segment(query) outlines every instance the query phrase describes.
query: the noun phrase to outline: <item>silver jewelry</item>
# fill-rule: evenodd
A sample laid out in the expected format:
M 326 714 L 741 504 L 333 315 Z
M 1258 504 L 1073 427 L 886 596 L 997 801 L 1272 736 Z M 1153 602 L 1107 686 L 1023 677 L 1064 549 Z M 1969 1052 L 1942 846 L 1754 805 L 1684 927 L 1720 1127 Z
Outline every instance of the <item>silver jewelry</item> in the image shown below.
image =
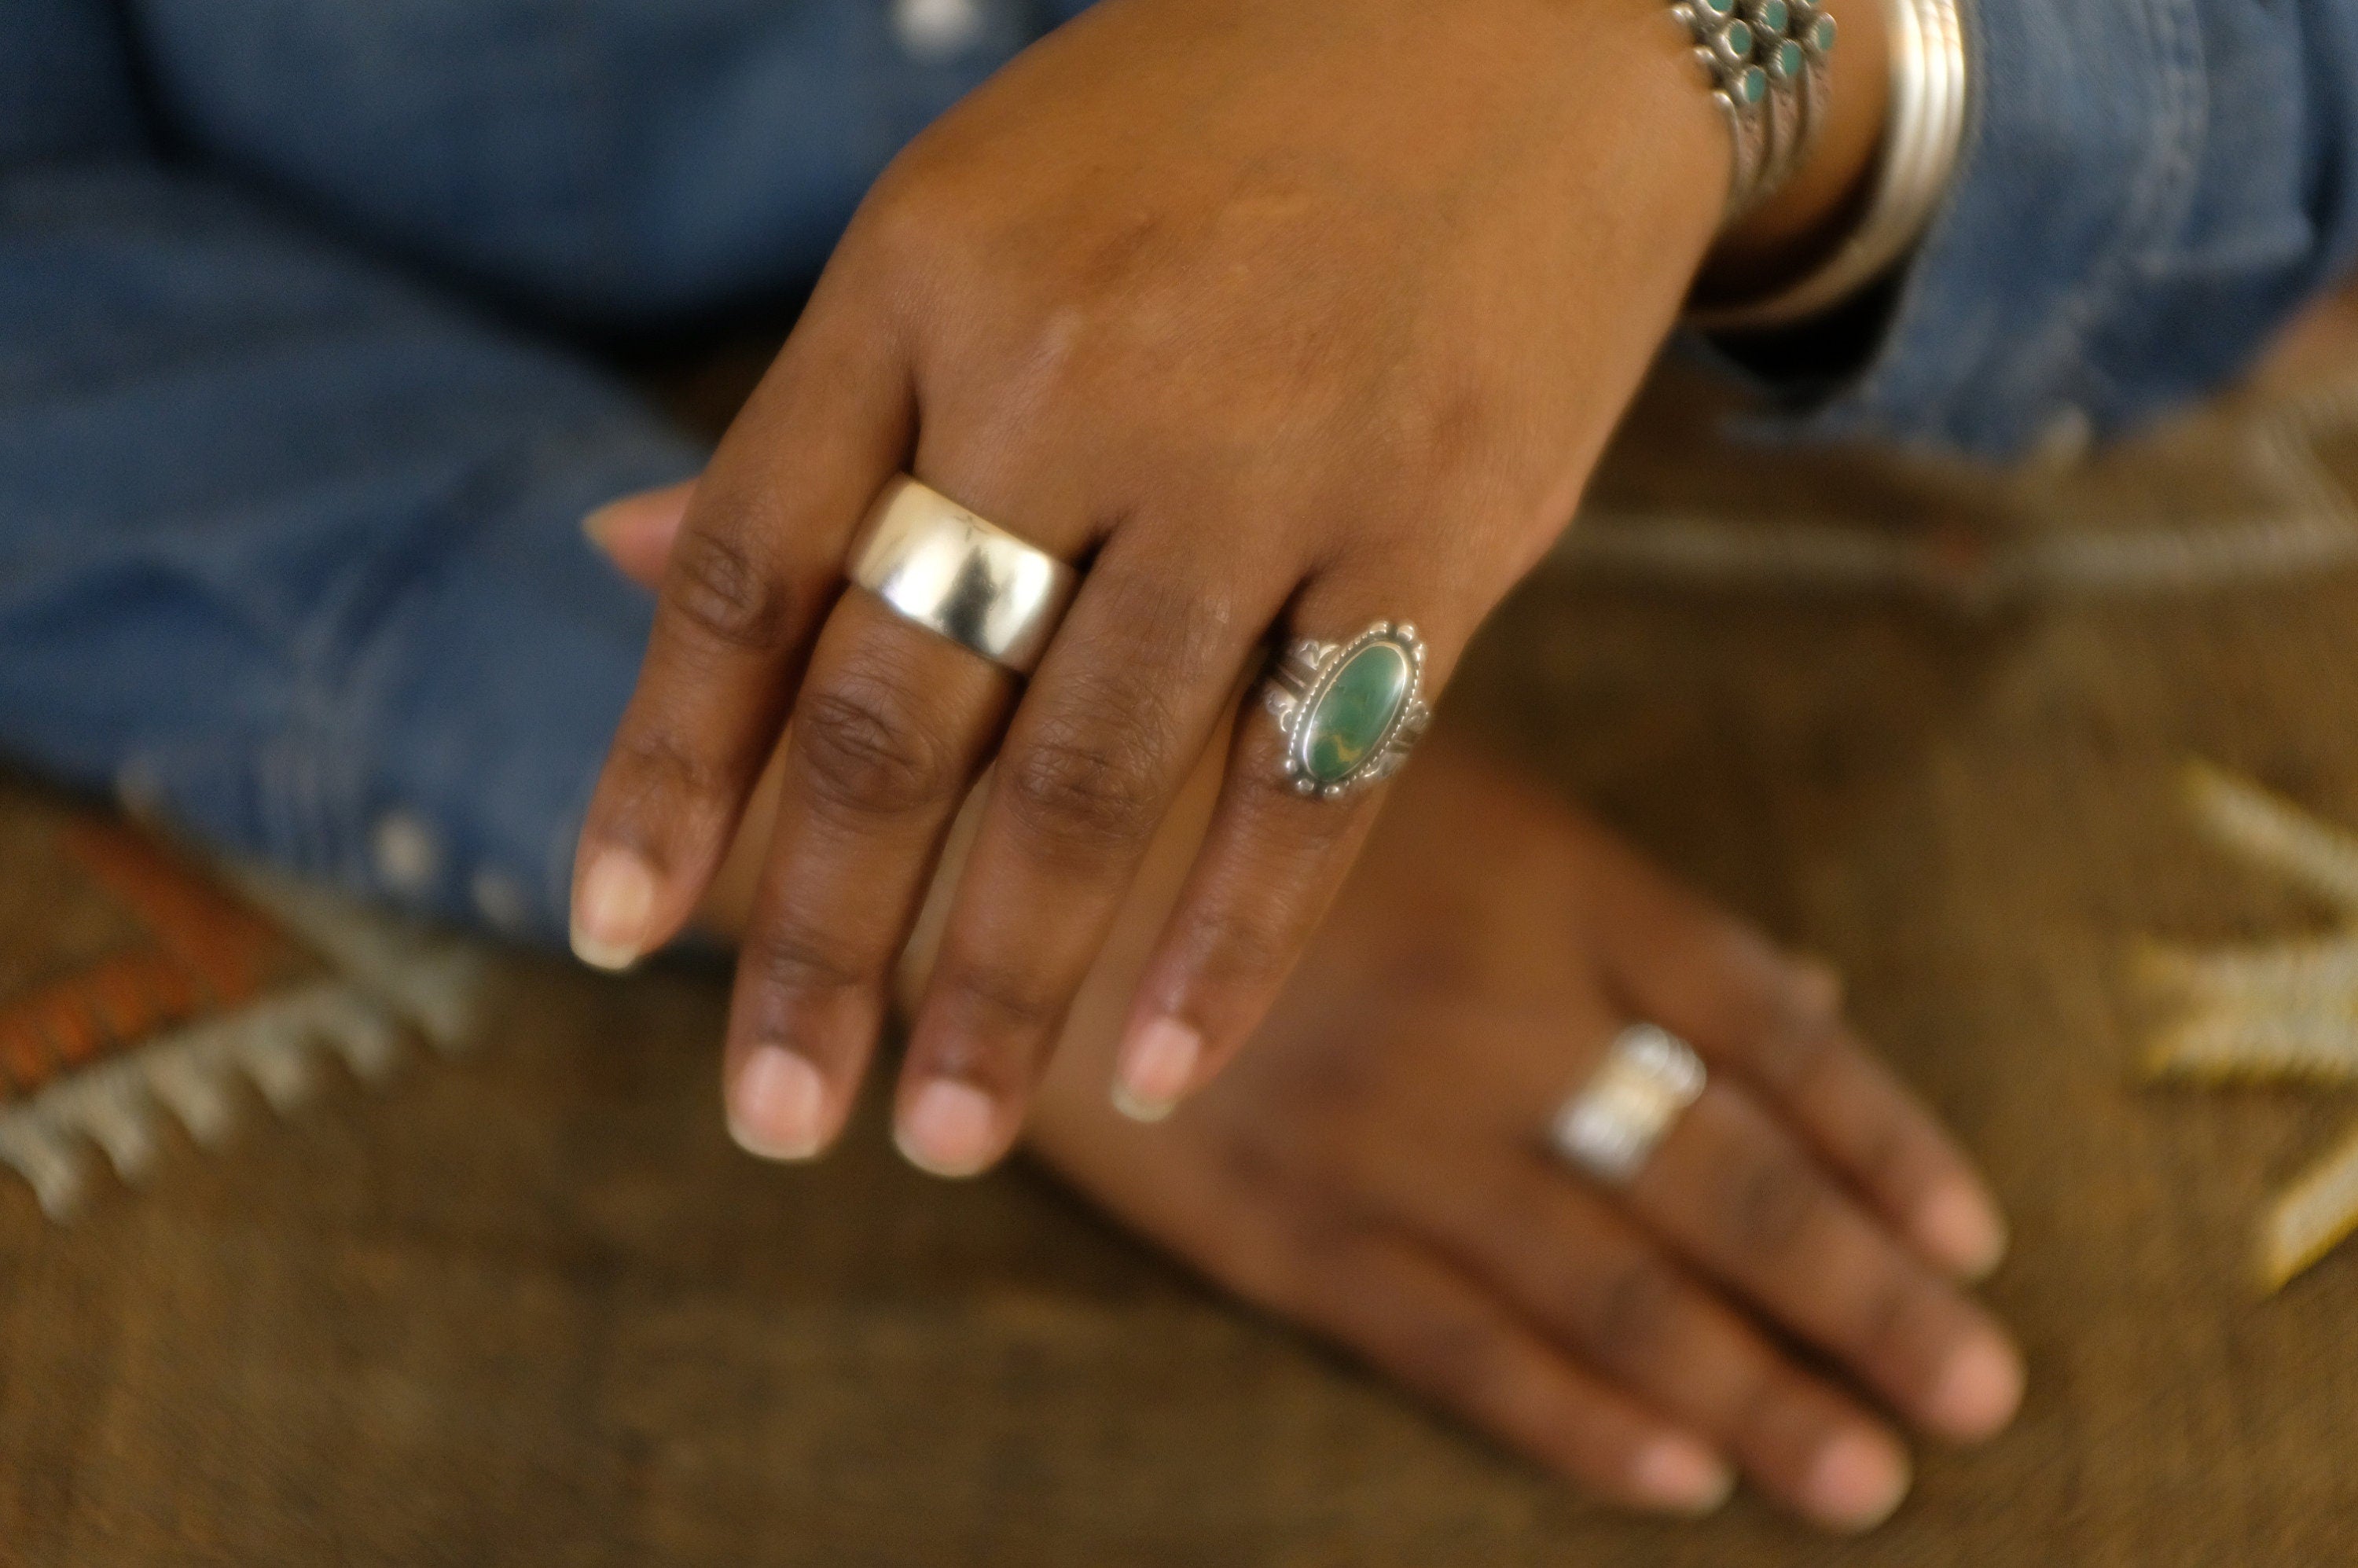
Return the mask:
M 1959 0 L 1886 0 L 1891 59 L 1891 86 L 1887 123 L 1873 186 L 1861 217 L 1845 241 L 1812 272 L 1765 297 L 1705 308 L 1690 316 L 1693 323 L 1711 330 L 1758 329 L 1797 321 L 1838 302 L 1883 275 L 1921 237 L 1944 199 L 1962 148 L 1968 111 L 1968 59 Z
M 1033 546 L 904 474 L 889 481 L 871 508 L 849 575 L 899 614 L 1020 674 L 1035 669 L 1078 584 L 1074 568 Z
M 1686 1043 L 1654 1023 L 1638 1022 L 1617 1034 L 1590 1081 L 1556 1111 L 1548 1132 L 1549 1146 L 1562 1158 L 1606 1185 L 1622 1186 L 1633 1179 L 1681 1114 L 1700 1097 L 1708 1080 L 1704 1065 Z
M 1729 127 L 1733 171 L 1721 224 L 1725 228 L 1755 205 L 1771 155 L 1768 72 L 1753 59 L 1757 43 L 1750 22 L 1736 15 L 1736 0 L 1681 0 L 1671 6 L 1671 16 L 1685 27 L 1694 46 L 1694 55 L 1712 84 L 1712 94 Z
M 1424 645 L 1411 624 L 1379 621 L 1347 642 L 1336 643 L 1300 638 L 1290 643 L 1271 664 L 1263 694 L 1264 704 L 1286 738 L 1283 774 L 1299 793 L 1333 799 L 1394 773 L 1430 721 L 1430 710 L 1421 697 Z
M 1730 226 L 1765 201 L 1802 165 L 1827 117 L 1828 83 L 1823 62 L 1835 43 L 1835 28 L 1817 0 L 1676 0 L 1671 14 L 1686 29 L 1729 126 L 1733 157 L 1730 187 L 1721 227 Z
M 1745 12 L 1759 39 L 1759 60 L 1768 78 L 1770 104 L 1780 112 L 1775 135 L 1776 161 L 1764 185 L 1773 191 L 1804 166 L 1830 118 L 1831 96 L 1827 65 L 1837 37 L 1836 24 L 1817 0 L 1748 0 Z

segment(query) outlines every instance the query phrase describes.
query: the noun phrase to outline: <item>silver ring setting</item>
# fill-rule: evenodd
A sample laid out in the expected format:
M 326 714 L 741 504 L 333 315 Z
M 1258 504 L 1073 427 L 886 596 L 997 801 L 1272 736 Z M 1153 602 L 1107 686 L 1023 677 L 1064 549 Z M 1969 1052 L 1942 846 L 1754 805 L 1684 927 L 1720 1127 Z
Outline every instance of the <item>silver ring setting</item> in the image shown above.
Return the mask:
M 1624 1029 L 1614 1040 L 1591 1080 L 1556 1110 L 1548 1132 L 1549 1146 L 1562 1158 L 1607 1186 L 1625 1186 L 1632 1181 L 1682 1112 L 1701 1096 L 1709 1077 L 1702 1062 L 1688 1044 L 1654 1023 L 1639 1022 Z
M 1079 576 L 1071 566 L 1006 532 L 907 475 L 897 475 L 882 490 L 865 522 L 849 576 L 903 617 L 1021 675 L 1035 669 L 1076 591 Z
M 1333 799 L 1391 775 L 1428 725 L 1431 712 L 1421 696 L 1425 649 L 1412 624 L 1379 621 L 1346 643 L 1297 639 L 1287 644 L 1271 665 L 1262 696 L 1265 708 L 1276 719 L 1285 740 L 1283 775 L 1299 794 Z

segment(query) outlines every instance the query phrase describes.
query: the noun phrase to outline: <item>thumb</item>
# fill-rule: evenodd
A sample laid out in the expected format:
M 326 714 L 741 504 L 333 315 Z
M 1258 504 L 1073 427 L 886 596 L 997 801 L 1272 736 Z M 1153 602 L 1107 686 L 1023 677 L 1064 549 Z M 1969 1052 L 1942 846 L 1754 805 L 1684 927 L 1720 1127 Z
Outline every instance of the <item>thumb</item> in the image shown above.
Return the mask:
M 583 531 L 627 578 L 651 589 L 658 587 L 697 483 L 692 480 L 665 488 L 633 493 L 609 503 L 590 514 L 583 521 Z

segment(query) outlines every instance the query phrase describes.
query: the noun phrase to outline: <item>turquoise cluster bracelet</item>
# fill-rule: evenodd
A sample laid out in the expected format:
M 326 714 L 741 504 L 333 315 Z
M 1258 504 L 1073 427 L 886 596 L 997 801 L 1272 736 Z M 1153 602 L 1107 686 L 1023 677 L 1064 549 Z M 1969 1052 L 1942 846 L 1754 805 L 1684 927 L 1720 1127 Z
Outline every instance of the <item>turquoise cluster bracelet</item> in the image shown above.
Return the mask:
M 1731 223 L 1759 205 L 1801 164 L 1827 116 L 1829 91 L 1825 70 L 1836 38 L 1836 25 L 1817 0 L 1679 0 L 1670 10 L 1685 29 L 1729 125 L 1734 154 L 1732 177 L 1724 223 Z

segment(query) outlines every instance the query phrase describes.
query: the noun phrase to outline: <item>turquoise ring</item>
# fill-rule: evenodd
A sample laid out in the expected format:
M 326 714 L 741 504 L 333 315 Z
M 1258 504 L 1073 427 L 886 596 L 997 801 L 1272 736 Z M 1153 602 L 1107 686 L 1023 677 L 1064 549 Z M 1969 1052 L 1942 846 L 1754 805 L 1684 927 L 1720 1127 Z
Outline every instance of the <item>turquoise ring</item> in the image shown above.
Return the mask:
M 1429 722 L 1430 711 L 1421 697 L 1425 649 L 1413 626 L 1382 620 L 1345 643 L 1293 640 L 1272 663 L 1264 690 L 1264 705 L 1279 724 L 1285 741 L 1282 767 L 1285 779 L 1298 794 L 1334 800 L 1394 773 Z

